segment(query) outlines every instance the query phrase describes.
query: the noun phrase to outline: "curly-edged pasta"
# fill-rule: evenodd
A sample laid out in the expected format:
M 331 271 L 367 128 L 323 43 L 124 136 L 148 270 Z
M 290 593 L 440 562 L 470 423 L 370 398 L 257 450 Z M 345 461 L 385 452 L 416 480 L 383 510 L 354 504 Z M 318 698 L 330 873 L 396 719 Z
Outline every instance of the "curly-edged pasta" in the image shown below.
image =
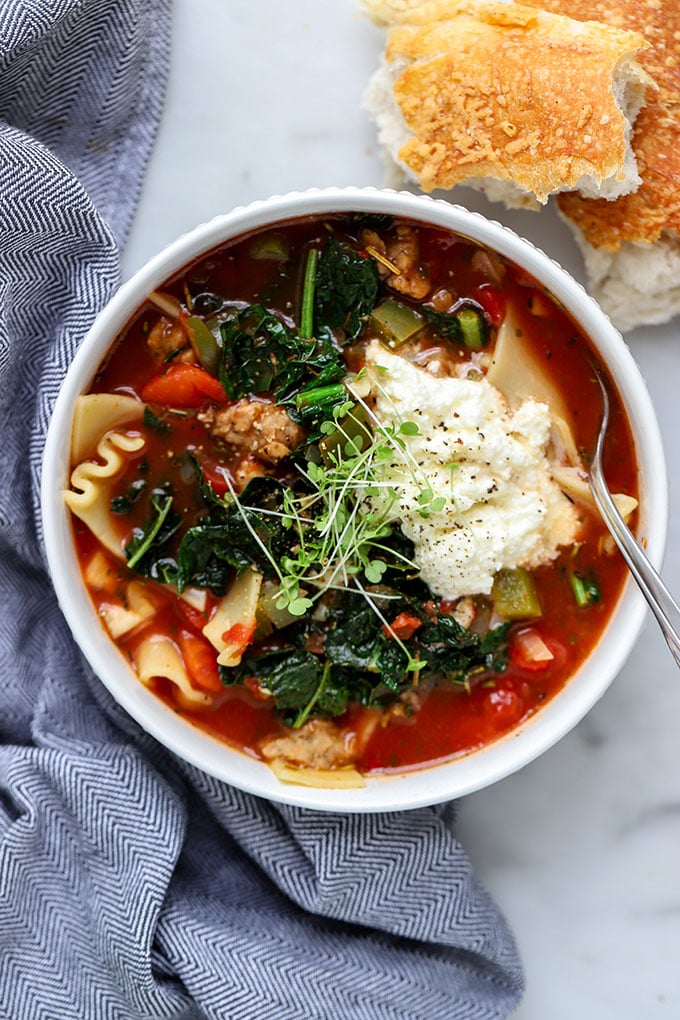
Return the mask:
M 154 678 L 164 678 L 170 680 L 175 687 L 175 693 L 178 703 L 185 708 L 198 708 L 210 705 L 213 699 L 207 694 L 194 688 L 191 683 L 182 656 L 174 643 L 167 635 L 153 634 L 144 639 L 138 646 L 134 654 L 136 669 L 140 680 L 148 686 Z
M 145 404 L 131 396 L 113 393 L 98 393 L 79 396 L 75 405 L 71 443 L 71 464 L 76 464 L 94 455 L 101 438 L 105 433 L 116 429 L 123 424 L 130 424 L 139 422 L 143 419 Z
M 141 436 L 109 431 L 99 441 L 95 450 L 99 461 L 83 461 L 75 466 L 71 475 L 71 489 L 64 493 L 65 502 L 75 516 L 82 520 L 103 545 L 118 558 L 123 559 L 123 540 L 110 513 L 110 492 L 113 484 L 127 464 L 126 454 L 138 453 L 145 447 L 145 439 Z

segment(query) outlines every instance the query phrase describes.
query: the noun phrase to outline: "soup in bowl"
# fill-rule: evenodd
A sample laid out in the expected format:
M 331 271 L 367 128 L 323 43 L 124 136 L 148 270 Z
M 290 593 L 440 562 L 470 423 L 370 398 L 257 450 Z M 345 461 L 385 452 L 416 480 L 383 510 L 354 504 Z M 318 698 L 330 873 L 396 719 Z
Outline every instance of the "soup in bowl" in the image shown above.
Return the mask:
M 46 447 L 43 478 L 45 541 L 56 592 L 73 633 L 96 673 L 132 716 L 170 749 L 219 778 L 271 799 L 331 810 L 384 810 L 433 803 L 478 789 L 529 762 L 575 725 L 619 671 L 641 627 L 645 609 L 593 504 L 586 475 L 602 409 L 595 369 L 606 379 L 613 405 L 604 466 L 618 507 L 658 562 L 665 537 L 665 476 L 658 430 L 645 386 L 621 337 L 582 289 L 552 261 L 510 231 L 461 208 L 427 198 L 368 189 L 332 189 L 271 199 L 218 218 L 172 244 L 119 290 L 84 340 L 57 401 Z

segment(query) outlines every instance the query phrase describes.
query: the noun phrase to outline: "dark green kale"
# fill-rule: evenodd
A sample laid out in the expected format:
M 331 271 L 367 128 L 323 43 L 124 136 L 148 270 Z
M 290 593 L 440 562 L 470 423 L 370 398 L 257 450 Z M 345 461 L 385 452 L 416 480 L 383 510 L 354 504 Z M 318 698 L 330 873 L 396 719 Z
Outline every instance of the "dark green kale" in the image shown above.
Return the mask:
M 154 489 L 151 494 L 150 503 L 150 515 L 142 526 L 135 528 L 130 539 L 124 548 L 124 552 L 127 559 L 128 567 L 138 573 L 163 583 L 171 582 L 174 578 L 176 567 L 175 561 L 169 553 L 171 541 L 181 525 L 181 516 L 172 510 L 174 496 L 166 487 Z
M 333 671 L 329 664 L 304 648 L 299 642 L 301 637 L 299 632 L 297 645 L 268 651 L 256 656 L 250 656 L 235 670 L 222 670 L 223 677 L 228 684 L 230 678 L 223 675 L 232 672 L 239 680 L 248 675 L 256 675 L 261 688 L 273 696 L 277 709 L 288 726 L 299 727 L 312 715 L 338 716 L 346 712 L 351 691 L 346 683 L 346 677 L 342 671 Z
M 278 404 L 294 400 L 296 393 L 305 388 L 310 389 L 340 380 L 346 371 L 340 350 L 335 348 L 330 337 L 307 340 L 301 338 L 262 305 L 251 305 L 221 324 L 222 354 L 219 377 L 231 399 L 238 399 L 256 393 L 272 392 Z
M 297 347 L 297 338 L 271 313 L 261 305 L 251 305 L 220 324 L 222 343 L 222 357 L 219 369 L 219 378 L 230 398 L 234 400 L 256 393 L 269 392 L 273 387 L 280 361 L 285 363 Z
M 453 312 L 439 312 L 425 306 L 420 306 L 419 310 L 441 336 L 463 344 L 470 349 L 479 350 L 488 343 L 489 333 L 486 317 L 483 308 L 474 301 L 465 301 Z
M 325 639 L 325 655 L 331 664 L 349 670 L 358 680 L 361 676 L 361 688 L 352 699 L 366 703 L 377 704 L 399 692 L 402 686 L 410 684 L 413 676 L 408 671 L 408 654 L 385 631 L 381 620 L 364 596 L 357 592 L 344 594 L 337 599 L 329 614 L 329 623 Z M 384 589 L 389 599 L 382 599 L 380 591 L 371 590 L 370 597 L 386 618 L 393 617 L 408 604 L 394 591 Z
M 175 584 L 180 594 L 189 586 L 208 589 L 218 596 L 225 595 L 236 574 L 251 565 L 265 576 L 276 576 L 271 563 L 290 553 L 291 533 L 282 526 L 283 487 L 273 478 L 254 478 L 241 495 L 238 503 L 228 494 L 221 499 L 203 478 L 198 462 L 194 460 L 200 500 L 207 512 L 178 538 L 182 520 L 180 515 L 172 511 L 173 497 L 167 489 L 154 489 L 150 502 L 151 514 L 142 526 L 135 529 L 124 550 L 130 568 L 157 581 Z
M 506 641 L 509 624 L 504 624 L 483 634 L 478 634 L 463 627 L 450 614 L 442 613 L 437 606 L 425 616 L 422 628 L 416 632 L 417 642 L 422 651 L 422 657 L 427 659 L 427 671 L 441 675 L 451 682 L 464 683 L 471 671 L 478 669 L 492 670 L 498 672 L 503 671 L 506 665 Z
M 235 574 L 251 565 L 266 576 L 274 576 L 271 559 L 277 562 L 290 551 L 291 533 L 282 526 L 280 516 L 283 505 L 283 486 L 273 478 L 253 478 L 239 498 L 240 507 L 230 495 L 220 498 L 202 478 L 200 467 L 196 464 L 201 495 L 208 512 L 199 522 L 188 529 L 182 537 L 177 553 L 177 574 L 175 581 L 180 592 L 189 585 L 209 589 L 219 596 L 225 593 Z
M 220 323 L 221 346 L 218 376 L 230 398 L 234 400 L 260 393 L 272 393 L 276 402 L 287 408 L 291 417 L 308 427 L 307 443 L 320 438 L 322 422 L 332 418 L 334 410 L 346 401 L 347 395 L 341 383 L 347 370 L 335 331 L 340 331 L 342 341 L 355 339 L 362 329 L 365 318 L 374 307 L 378 292 L 379 276 L 373 260 L 365 258 L 345 243 L 330 237 L 320 253 L 308 296 L 312 308 L 313 336 L 300 336 L 261 304 L 250 305 Z
M 110 502 L 111 512 L 120 515 L 128 515 L 147 487 L 146 479 L 140 478 L 132 482 L 123 494 L 112 498 Z
M 221 324 L 222 346 L 219 376 L 231 399 L 239 399 L 254 393 L 271 392 L 279 405 L 286 407 L 291 417 L 307 427 L 307 443 L 319 439 L 321 422 L 332 418 L 334 409 L 347 400 L 347 393 L 341 381 L 347 372 L 341 350 L 327 330 L 315 338 L 303 339 L 287 327 L 273 314 L 260 305 L 252 305 Z
M 282 405 L 297 408 L 298 416 L 302 415 L 305 407 L 313 409 L 316 403 L 306 395 L 334 388 L 336 404 L 338 399 L 346 400 L 347 394 L 341 382 L 347 371 L 341 351 L 336 347 L 332 338 L 328 335 L 323 335 L 313 341 L 299 341 L 303 346 L 301 352 L 298 356 L 291 358 L 279 374 L 274 392 L 275 401 Z
M 167 432 L 171 432 L 172 428 L 171 424 L 163 420 L 153 413 L 150 408 L 146 405 L 143 415 L 143 422 L 146 426 L 159 433 Z
M 322 336 L 327 326 L 332 330 L 343 330 L 345 341 L 351 341 L 357 338 L 363 327 L 365 319 L 375 306 L 379 288 L 379 274 L 373 259 L 364 257 L 348 244 L 331 237 L 326 242 L 319 258 L 314 299 L 314 327 L 316 336 Z
M 402 611 L 416 617 L 422 624 L 406 642 L 394 640 L 365 596 L 358 592 L 337 592 L 325 597 L 323 622 L 306 617 L 286 628 L 286 646 L 273 648 L 254 646 L 239 667 L 222 670 L 225 683 L 241 682 L 245 677 L 255 677 L 261 688 L 273 696 L 278 710 L 287 724 L 298 725 L 315 715 L 341 715 L 351 702 L 372 706 L 385 706 L 413 685 L 414 673 L 409 664 L 414 657 L 423 662 L 421 678 L 436 677 L 441 681 L 464 684 L 472 671 L 486 670 L 500 672 L 505 668 L 507 624 L 479 636 L 465 629 L 430 601 L 426 612 L 420 595 L 402 593 L 380 586 L 366 592 L 385 618 L 393 621 Z

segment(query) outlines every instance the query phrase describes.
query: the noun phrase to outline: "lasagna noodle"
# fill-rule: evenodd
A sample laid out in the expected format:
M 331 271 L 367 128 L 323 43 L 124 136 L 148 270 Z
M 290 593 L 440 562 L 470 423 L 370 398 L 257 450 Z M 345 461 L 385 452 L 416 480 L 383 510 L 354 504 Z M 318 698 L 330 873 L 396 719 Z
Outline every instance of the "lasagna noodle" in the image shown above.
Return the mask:
M 347 766 L 335 769 L 320 769 L 309 767 L 300 767 L 289 764 L 282 760 L 272 760 L 267 763 L 275 776 L 282 782 L 306 787 L 328 789 L 358 789 L 366 786 L 366 780 L 360 772 L 352 766 Z
M 586 506 L 593 512 L 597 511 L 575 438 L 571 413 L 552 377 L 545 370 L 544 365 L 535 358 L 530 347 L 526 342 L 522 330 L 510 311 L 500 328 L 487 380 L 502 392 L 510 407 L 515 407 L 524 400 L 530 398 L 547 404 L 550 409 L 552 428 L 552 446 L 556 456 L 551 462 L 552 477 L 569 498 Z M 636 498 L 617 492 L 612 498 L 625 521 L 629 518 L 638 505 Z
M 156 678 L 167 679 L 174 685 L 178 703 L 185 708 L 197 708 L 204 707 L 212 703 L 211 696 L 194 688 L 191 683 L 181 654 L 170 637 L 160 634 L 155 634 L 145 638 L 137 647 L 134 655 L 136 668 L 140 680 L 147 686 Z
M 71 489 L 64 492 L 64 499 L 69 508 L 92 532 L 106 549 L 119 559 L 124 559 L 121 535 L 110 512 L 111 489 L 127 462 L 127 455 L 140 452 L 146 446 L 143 436 L 110 431 L 103 435 L 96 446 L 97 461 L 84 461 L 75 466 L 71 475 Z
M 111 393 L 84 394 L 77 398 L 74 411 L 71 441 L 71 463 L 76 464 L 85 459 L 94 455 L 99 441 L 104 433 L 118 428 L 124 424 L 136 424 L 142 420 L 146 404 L 128 395 Z
M 156 615 L 159 607 L 154 600 L 146 584 L 140 580 L 134 580 L 127 583 L 124 599 L 110 602 L 104 600 L 100 603 L 99 613 L 112 637 L 117 639 L 130 632 Z
M 580 458 L 574 436 L 572 418 L 565 399 L 545 367 L 535 356 L 511 310 L 500 327 L 490 367 L 487 374 L 487 381 L 501 391 L 511 408 L 515 408 L 525 399 L 530 398 L 547 404 L 550 409 L 554 446 L 563 450 L 566 458 L 571 464 L 580 464 Z
M 448 189 L 461 183 L 489 185 L 490 197 L 504 197 L 509 205 L 545 203 L 550 193 L 587 186 L 595 192 L 606 182 L 618 195 L 639 184 L 629 143 L 630 125 L 614 91 L 617 78 L 625 69 L 631 118 L 636 115 L 651 81 L 634 58 L 637 51 L 647 45 L 642 35 L 536 11 L 532 7 L 510 3 L 449 0 L 424 3 L 366 3 L 373 17 L 391 22 L 385 57 L 394 79 L 394 96 L 404 125 L 403 142 L 395 155 L 425 190 Z M 506 190 L 494 195 L 493 182 L 499 182 Z
M 246 647 L 252 638 L 256 625 L 256 613 L 262 580 L 262 575 L 250 569 L 246 569 L 233 583 L 218 605 L 213 615 L 202 631 L 204 635 L 218 652 L 217 663 L 228 668 L 239 664 Z

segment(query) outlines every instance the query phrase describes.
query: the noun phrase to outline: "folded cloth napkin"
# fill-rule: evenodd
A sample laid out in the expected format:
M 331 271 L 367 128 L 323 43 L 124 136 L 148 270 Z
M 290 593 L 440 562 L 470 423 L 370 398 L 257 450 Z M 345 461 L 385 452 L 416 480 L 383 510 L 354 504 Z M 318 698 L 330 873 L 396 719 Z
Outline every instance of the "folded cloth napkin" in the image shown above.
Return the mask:
M 511 932 L 479 882 L 454 834 L 455 806 L 377 815 L 320 814 L 263 802 L 204 775 L 166 752 L 116 706 L 82 660 L 60 615 L 45 570 L 40 534 L 38 489 L 43 441 L 56 391 L 84 332 L 119 280 L 118 250 L 125 240 L 160 113 L 169 58 L 170 0 L 0 0 L 0 426 L 2 430 L 0 509 L 0 1016 L 12 1020 L 79 1020 L 155 1018 L 488 1018 L 509 1016 L 522 993 L 522 974 Z

